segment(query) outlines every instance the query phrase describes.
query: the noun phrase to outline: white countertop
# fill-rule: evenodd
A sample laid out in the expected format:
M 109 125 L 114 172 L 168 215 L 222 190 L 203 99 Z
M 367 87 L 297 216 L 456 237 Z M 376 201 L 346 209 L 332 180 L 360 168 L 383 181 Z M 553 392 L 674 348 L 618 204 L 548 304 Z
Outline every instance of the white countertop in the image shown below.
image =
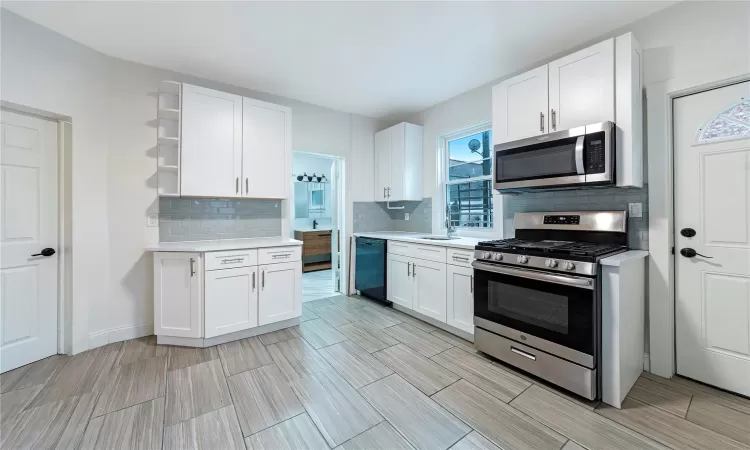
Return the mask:
M 302 245 L 302 241 L 286 238 L 276 237 L 274 238 L 237 239 L 225 240 L 200 241 L 180 242 L 161 242 L 152 246 L 146 247 L 145 251 L 160 252 L 202 252 L 232 250 L 276 247 L 298 245 Z
M 606 266 L 611 266 L 618 267 L 627 263 L 633 261 L 640 259 L 645 258 L 649 255 L 649 252 L 645 250 L 631 250 L 601 259 L 599 264 Z
M 332 229 L 333 228 L 329 225 L 327 226 L 320 226 L 314 229 L 311 227 L 295 227 L 294 230 L 297 231 L 303 232 L 322 231 L 331 231 Z
M 478 243 L 487 239 L 467 237 L 458 237 L 458 239 L 446 240 L 441 240 L 419 239 L 423 236 L 433 236 L 429 233 L 417 233 L 388 231 L 382 232 L 374 232 L 354 233 L 355 236 L 366 237 L 406 242 L 463 249 L 473 250 Z

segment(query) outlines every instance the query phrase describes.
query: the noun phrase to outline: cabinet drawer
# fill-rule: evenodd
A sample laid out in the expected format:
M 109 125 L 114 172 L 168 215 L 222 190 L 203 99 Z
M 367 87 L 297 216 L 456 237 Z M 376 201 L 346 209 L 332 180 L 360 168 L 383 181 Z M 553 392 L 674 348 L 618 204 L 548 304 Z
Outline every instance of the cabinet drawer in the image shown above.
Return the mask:
M 247 249 L 245 250 L 238 250 L 218 252 L 207 252 L 205 255 L 205 271 L 243 267 L 258 265 L 258 251 L 254 249 Z
M 437 246 L 428 245 L 416 244 L 412 255 L 413 257 L 426 260 L 437 262 L 446 263 L 446 248 Z
M 474 250 L 464 250 L 451 248 L 447 248 L 447 263 L 453 265 L 465 267 L 471 267 L 471 263 L 474 259 Z
M 416 244 L 412 244 L 398 241 L 388 240 L 387 245 L 387 253 L 399 255 L 404 256 L 415 256 Z
M 258 264 L 270 264 L 297 261 L 301 261 L 301 246 L 289 246 L 285 247 L 275 247 L 258 249 Z

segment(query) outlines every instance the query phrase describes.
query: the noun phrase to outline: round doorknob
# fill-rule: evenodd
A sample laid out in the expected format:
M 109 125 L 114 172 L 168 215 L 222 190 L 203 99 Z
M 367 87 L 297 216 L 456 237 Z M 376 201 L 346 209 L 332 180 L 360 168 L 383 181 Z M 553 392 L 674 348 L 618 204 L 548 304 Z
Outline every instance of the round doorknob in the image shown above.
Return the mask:
M 54 249 L 50 248 L 44 248 L 41 252 L 36 254 L 32 254 L 31 256 L 43 256 L 48 257 L 53 255 L 57 252 Z

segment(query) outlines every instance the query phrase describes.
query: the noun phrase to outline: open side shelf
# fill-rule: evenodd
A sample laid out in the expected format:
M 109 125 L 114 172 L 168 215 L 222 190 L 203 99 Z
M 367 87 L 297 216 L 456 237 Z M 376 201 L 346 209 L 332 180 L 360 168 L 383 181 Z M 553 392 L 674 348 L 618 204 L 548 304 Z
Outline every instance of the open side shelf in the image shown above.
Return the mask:
M 182 87 L 181 83 L 173 81 L 162 81 L 159 85 L 157 113 L 158 122 L 157 143 L 158 147 L 157 168 L 158 187 L 157 191 L 159 196 L 170 197 L 180 197 L 180 138 L 181 126 L 180 122 L 181 94 Z

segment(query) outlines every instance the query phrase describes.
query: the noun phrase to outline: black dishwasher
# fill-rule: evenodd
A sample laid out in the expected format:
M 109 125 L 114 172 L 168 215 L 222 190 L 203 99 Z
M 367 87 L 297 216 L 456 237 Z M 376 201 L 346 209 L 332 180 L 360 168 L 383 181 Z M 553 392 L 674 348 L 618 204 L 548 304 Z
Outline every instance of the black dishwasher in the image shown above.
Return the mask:
M 386 275 L 386 264 L 387 240 L 372 238 L 356 237 L 356 251 L 355 288 L 364 296 L 390 305 L 393 303 L 387 300 Z

